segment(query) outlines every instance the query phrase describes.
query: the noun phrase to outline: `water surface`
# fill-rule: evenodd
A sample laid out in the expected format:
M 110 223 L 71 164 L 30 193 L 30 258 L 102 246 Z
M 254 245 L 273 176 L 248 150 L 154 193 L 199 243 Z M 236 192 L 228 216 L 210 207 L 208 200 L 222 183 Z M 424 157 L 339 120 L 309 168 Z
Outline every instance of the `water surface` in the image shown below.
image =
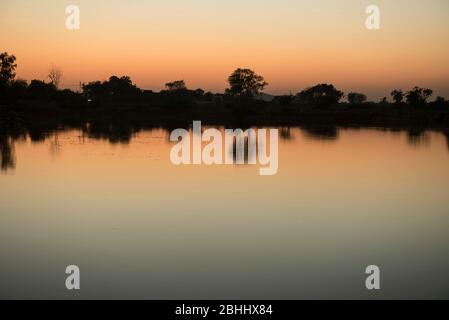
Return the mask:
M 249 165 L 229 166 L 172 166 L 169 156 L 172 145 L 165 130 L 159 129 L 139 131 L 122 138 L 105 134 L 87 134 L 79 130 L 62 130 L 35 137 L 28 135 L 1 138 L 0 209 L 0 298 L 240 299 L 370 298 L 449 298 L 449 153 L 447 137 L 437 132 L 398 132 L 370 129 L 315 129 L 283 128 L 279 145 L 279 170 L 276 176 L 259 176 L 258 167 Z M 81 291 L 71 293 L 65 289 L 65 267 L 72 263 L 81 268 Z M 381 267 L 381 291 L 370 292 L 365 289 L 365 267 L 372 264 Z

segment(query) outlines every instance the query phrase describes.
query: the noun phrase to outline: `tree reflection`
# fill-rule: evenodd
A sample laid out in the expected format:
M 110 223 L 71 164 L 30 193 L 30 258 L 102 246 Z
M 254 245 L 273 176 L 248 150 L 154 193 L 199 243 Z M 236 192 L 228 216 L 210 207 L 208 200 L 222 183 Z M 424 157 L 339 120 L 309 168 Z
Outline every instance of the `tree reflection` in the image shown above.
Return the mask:
M 1 165 L 1 171 L 7 171 L 15 168 L 15 154 L 14 145 L 12 139 L 6 135 L 0 135 L 0 143 Z
M 410 129 L 407 133 L 408 142 L 410 145 L 415 147 L 420 146 L 428 146 L 430 143 L 430 138 L 428 134 L 427 134 L 425 130 L 417 128 L 413 129 Z
M 108 120 L 101 121 L 65 124 L 48 123 L 44 125 L 28 124 L 28 126 L 3 128 L 0 134 L 1 171 L 5 172 L 16 168 L 15 142 L 27 137 L 34 143 L 41 143 L 48 140 L 50 144 L 49 151 L 52 155 L 56 155 L 59 151 L 63 142 L 59 140 L 59 135 L 66 130 L 78 129 L 77 137 L 81 145 L 87 138 L 97 140 L 105 140 L 112 144 L 130 144 L 137 133 L 158 129 L 167 132 L 166 139 L 169 140 L 170 132 L 181 127 L 190 130 L 189 125 L 182 121 L 164 126 L 142 123 L 135 121 Z M 255 138 L 256 142 L 256 148 L 250 148 L 251 144 L 246 133 L 248 127 L 242 126 L 242 132 L 237 131 L 232 141 L 223 151 L 237 164 L 250 164 L 256 161 L 258 148 L 263 146 L 257 145 L 257 133 Z M 325 141 L 334 141 L 339 138 L 339 129 L 334 126 L 310 126 L 298 128 L 306 138 Z M 419 127 L 406 130 L 407 143 L 412 146 L 427 146 L 430 142 L 430 135 L 426 130 Z M 295 128 L 287 127 L 279 127 L 280 140 L 290 141 L 294 139 Z M 448 151 L 449 151 L 449 129 L 440 131 L 446 139 Z M 380 129 L 390 132 L 405 132 L 401 129 Z M 233 125 L 232 127 L 239 128 Z
M 315 126 L 313 127 L 305 127 L 304 126 L 303 131 L 306 137 L 320 140 L 333 141 L 338 139 L 339 133 L 338 129 L 336 127 L 330 126 Z
M 124 144 L 129 144 L 134 134 L 141 129 L 137 126 L 132 126 L 115 123 L 109 123 L 95 122 L 84 128 L 85 133 L 89 138 L 101 140 L 99 139 L 108 140 L 111 144 L 115 144 L 119 143 Z
M 444 134 L 446 138 L 447 145 L 448 151 L 449 149 L 449 130 L 446 131 L 442 133 Z
M 238 164 L 243 164 L 247 165 L 248 164 L 255 163 L 256 161 L 258 142 L 258 138 L 257 131 L 253 131 L 256 133 L 250 138 L 254 141 L 249 142 L 249 136 L 245 133 L 249 131 L 237 131 L 232 138 L 232 144 L 227 151 L 229 155 L 233 160 L 233 163 Z
M 290 127 L 283 127 L 279 129 L 279 135 L 281 139 L 287 141 L 291 141 L 293 140 L 293 136 Z

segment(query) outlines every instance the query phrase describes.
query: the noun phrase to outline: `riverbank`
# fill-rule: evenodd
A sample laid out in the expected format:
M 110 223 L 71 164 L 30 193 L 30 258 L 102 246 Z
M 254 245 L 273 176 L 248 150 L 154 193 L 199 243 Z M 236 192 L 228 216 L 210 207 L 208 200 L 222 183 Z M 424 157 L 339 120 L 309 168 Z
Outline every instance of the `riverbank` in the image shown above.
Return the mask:
M 87 124 L 96 124 L 101 127 L 108 128 L 128 128 L 134 130 L 156 127 L 164 127 L 169 128 L 190 126 L 192 121 L 199 120 L 205 125 L 233 127 L 269 126 L 286 127 L 290 126 L 317 127 L 377 127 L 381 128 L 449 131 L 449 108 L 431 106 L 413 107 L 406 105 L 397 106 L 390 104 L 380 104 L 368 103 L 359 105 L 339 104 L 324 108 L 320 107 L 303 105 L 280 105 L 272 103 L 258 102 L 253 102 L 249 104 L 203 104 L 169 105 L 164 106 L 138 103 L 111 103 L 99 105 L 79 104 L 58 104 L 50 102 L 23 102 L 18 104 L 0 106 L 0 132 L 10 133 L 33 130 L 51 131 L 61 127 L 81 127 Z

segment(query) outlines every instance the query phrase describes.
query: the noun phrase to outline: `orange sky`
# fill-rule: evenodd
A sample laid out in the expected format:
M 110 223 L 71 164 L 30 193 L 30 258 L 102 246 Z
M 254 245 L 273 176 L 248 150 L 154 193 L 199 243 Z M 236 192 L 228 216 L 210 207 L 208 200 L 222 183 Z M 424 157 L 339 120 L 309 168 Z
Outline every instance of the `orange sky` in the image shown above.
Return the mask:
M 52 63 L 63 69 L 62 87 L 77 88 L 80 81 L 84 82 L 107 79 L 111 75 L 129 75 L 140 88 L 160 90 L 165 82 L 183 78 L 190 88 L 202 87 L 207 90 L 224 91 L 227 77 L 236 67 L 248 67 L 263 75 L 270 84 L 265 92 L 277 94 L 295 92 L 305 87 L 321 82 L 328 82 L 347 92 L 351 90 L 364 92 L 373 100 L 387 95 L 394 88 L 408 89 L 415 85 L 430 87 L 439 95 L 449 96 L 449 2 L 445 0 L 379 0 L 375 1 L 353 0 L 248 0 L 244 1 L 232 0 L 150 0 L 16 0 L 12 1 L 0 0 L 0 50 L 15 54 L 18 60 L 18 77 L 30 80 L 34 78 L 43 79 Z M 381 9 L 381 30 L 371 32 L 365 28 L 365 7 L 375 2 Z M 65 29 L 65 7 L 70 4 L 79 5 L 81 12 L 81 28 L 78 32 Z

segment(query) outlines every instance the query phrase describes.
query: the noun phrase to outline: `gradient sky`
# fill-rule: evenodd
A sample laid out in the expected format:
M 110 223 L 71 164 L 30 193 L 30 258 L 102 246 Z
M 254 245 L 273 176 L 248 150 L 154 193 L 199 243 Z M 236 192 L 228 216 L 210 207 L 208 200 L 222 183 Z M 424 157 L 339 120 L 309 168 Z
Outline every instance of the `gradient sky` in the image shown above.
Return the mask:
M 394 88 L 408 89 L 416 85 L 433 88 L 436 95 L 449 96 L 449 1 L 444 0 L 246 0 L 64 0 L 0 0 L 0 50 L 15 54 L 18 60 L 18 77 L 26 79 L 44 79 L 51 64 L 62 67 L 63 72 L 62 87 L 78 88 L 80 81 L 105 80 L 111 75 L 129 75 L 138 86 L 145 89 L 160 90 L 166 82 L 183 78 L 191 89 L 199 87 L 213 91 L 224 91 L 227 77 L 236 67 L 248 67 L 263 75 L 270 84 L 266 92 L 276 94 L 296 92 L 308 86 L 323 82 L 334 83 L 339 89 L 365 92 L 373 100 L 387 95 Z M 365 28 L 365 7 L 370 4 L 377 4 L 381 10 L 381 31 L 370 31 Z M 81 28 L 78 32 L 65 29 L 65 7 L 70 4 L 78 4 L 81 11 Z

